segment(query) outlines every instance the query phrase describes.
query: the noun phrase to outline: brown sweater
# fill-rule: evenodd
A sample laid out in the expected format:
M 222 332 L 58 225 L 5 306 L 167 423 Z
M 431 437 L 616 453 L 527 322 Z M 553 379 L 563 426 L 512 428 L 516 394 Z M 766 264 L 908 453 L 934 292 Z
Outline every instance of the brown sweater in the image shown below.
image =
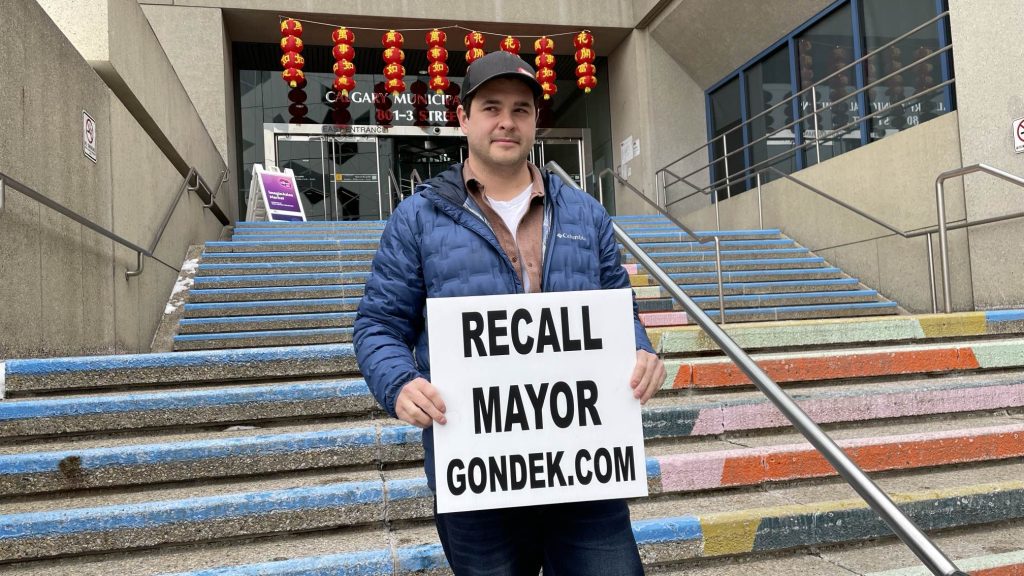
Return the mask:
M 522 283 L 524 270 L 527 275 L 531 293 L 542 292 L 542 240 L 544 183 L 540 171 L 532 164 L 527 164 L 533 180 L 533 188 L 530 198 L 530 204 L 516 231 L 510 231 L 502 219 L 493 209 L 484 197 L 484 185 L 476 179 L 467 161 L 463 166 L 463 174 L 466 190 L 483 212 L 501 247 L 514 266 L 518 278 Z

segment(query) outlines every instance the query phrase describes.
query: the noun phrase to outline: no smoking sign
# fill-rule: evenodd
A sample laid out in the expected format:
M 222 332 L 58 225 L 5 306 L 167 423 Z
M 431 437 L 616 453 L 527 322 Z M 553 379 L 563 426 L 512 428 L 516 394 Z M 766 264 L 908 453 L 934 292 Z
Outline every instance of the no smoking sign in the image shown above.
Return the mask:
M 1014 147 L 1015 153 L 1024 153 L 1024 118 L 1015 119 L 1012 124 Z
M 85 156 L 95 163 L 98 161 L 97 154 L 97 129 L 95 120 L 84 110 L 82 111 L 83 141 L 83 151 Z

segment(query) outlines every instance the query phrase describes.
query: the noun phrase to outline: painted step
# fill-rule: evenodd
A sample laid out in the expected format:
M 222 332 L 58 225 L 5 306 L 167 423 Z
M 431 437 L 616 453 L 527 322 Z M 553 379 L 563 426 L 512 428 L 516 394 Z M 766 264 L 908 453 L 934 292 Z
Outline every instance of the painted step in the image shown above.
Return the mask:
M 204 254 L 211 253 L 241 253 L 264 252 L 309 252 L 355 250 L 376 250 L 378 246 L 378 241 L 348 240 L 305 240 L 301 241 L 266 241 L 250 242 L 228 241 L 209 241 L 204 244 Z
M 956 562 L 958 568 L 966 571 L 975 576 L 1019 576 L 1024 574 L 1024 550 L 1014 550 L 1016 551 L 981 556 L 963 559 Z M 908 568 L 904 568 L 871 573 L 864 576 L 930 576 L 931 572 L 925 567 L 915 566 Z
M 851 290 L 859 287 L 859 281 L 854 278 L 838 278 L 836 279 L 808 280 L 729 282 L 723 282 L 723 290 L 726 296 L 737 295 L 755 296 L 769 294 Z M 702 283 L 700 284 L 679 284 L 680 288 L 688 295 L 692 297 L 712 296 L 717 299 L 718 295 L 717 283 Z M 660 299 L 671 298 L 670 293 L 659 285 L 633 286 L 637 299 Z
M 763 230 L 739 230 L 723 231 L 718 233 L 710 232 L 695 232 L 698 239 L 712 238 L 715 234 L 719 234 L 720 242 L 753 241 L 762 242 L 768 240 L 776 240 L 781 239 L 781 232 L 777 229 L 767 229 Z M 662 231 L 634 232 L 628 230 L 627 233 L 634 242 L 642 245 L 667 243 L 671 244 L 692 242 L 696 244 L 701 244 L 684 231 L 677 229 Z M 713 241 L 702 244 L 714 249 Z
M 788 248 L 744 249 L 722 250 L 722 260 L 747 260 L 776 258 L 799 257 L 812 255 L 808 249 L 801 247 Z M 715 262 L 714 250 L 704 251 L 657 252 L 654 257 L 655 261 L 660 262 L 664 261 Z M 636 264 L 635 258 L 630 252 L 625 252 L 622 258 L 623 264 Z
M 174 441 L 104 445 L 97 442 L 60 442 L 42 446 L 35 442 L 0 455 L 0 495 L 15 495 L 120 486 L 131 486 L 209 478 L 255 476 L 277 472 L 417 462 L 423 461 L 419 429 L 399 424 L 354 423 L 343 426 L 337 424 L 294 426 L 283 431 L 262 429 L 235 431 Z M 672 493 L 833 476 L 835 472 L 808 444 L 790 439 L 791 434 L 752 448 L 735 448 L 735 444 L 746 440 L 659 444 L 648 448 L 647 469 L 651 493 Z M 948 422 L 887 425 L 874 437 L 863 426 L 829 431 L 855 462 L 867 472 L 912 469 L 1019 457 L 1024 455 L 1024 423 L 1005 416 L 964 418 L 961 425 L 951 430 Z
M 638 242 L 639 246 L 645 251 L 653 255 L 662 252 L 676 253 L 681 252 L 696 252 L 700 253 L 709 252 L 714 255 L 714 243 L 701 243 L 694 241 L 681 241 L 679 242 Z M 729 250 L 742 250 L 788 248 L 799 247 L 793 240 L 786 238 L 777 238 L 775 239 L 736 240 L 722 240 L 721 245 L 723 253 Z M 628 253 L 620 243 L 619 248 L 621 253 Z
M 219 264 L 253 263 L 290 262 L 355 261 L 371 261 L 377 250 L 343 250 L 293 251 L 265 252 L 204 252 L 201 259 L 202 263 Z
M 386 224 L 387 220 L 360 220 L 358 221 L 323 221 L 289 222 L 249 221 L 241 221 L 236 223 L 235 228 L 274 229 L 301 228 L 308 227 L 354 228 L 371 227 L 382 227 Z
M 214 288 L 210 289 L 196 288 L 190 290 L 188 298 L 190 303 L 254 302 L 259 301 L 309 299 L 342 298 L 361 298 L 364 291 L 364 284 L 335 284 L 333 285 L 313 285 L 278 287 L 232 288 Z
M 351 261 L 334 260 L 332 261 L 304 262 L 274 262 L 230 263 L 209 263 L 201 262 L 196 271 L 196 277 L 239 275 L 252 275 L 269 274 L 273 275 L 292 274 L 340 273 L 367 272 L 371 269 L 371 260 Z
M 371 472 L 355 481 L 308 485 L 311 478 L 296 479 L 300 486 L 137 503 L 112 502 L 101 506 L 19 512 L 19 505 L 12 506 L 13 513 L 0 517 L 0 537 L 7 541 L 0 551 L 0 560 L 114 551 L 142 547 L 279 533 L 284 525 L 289 531 L 326 530 L 378 522 L 385 517 L 397 520 L 416 520 L 436 546 L 436 532 L 426 523 L 432 511 L 432 495 L 420 479 L 403 478 L 403 474 L 385 473 L 384 480 L 367 478 L 378 473 Z M 861 541 L 890 535 L 883 522 L 847 487 L 834 481 L 815 486 L 789 486 L 770 493 L 733 491 L 722 495 L 685 495 L 671 499 L 649 498 L 631 504 L 634 531 L 647 566 L 728 555 L 782 551 L 818 545 Z M 926 531 L 1024 518 L 1024 463 L 1010 461 L 962 470 L 929 472 L 878 480 L 907 515 Z
M 725 309 L 726 320 L 734 322 L 756 322 L 832 318 L 840 318 L 862 316 L 881 316 L 899 314 L 899 309 L 897 303 L 886 301 L 876 301 L 874 302 L 859 302 L 835 304 L 818 304 L 785 306 L 766 308 L 745 308 Z M 720 315 L 718 309 L 712 308 L 705 312 L 713 319 L 718 319 Z
M 272 347 L 339 343 L 347 343 L 352 341 L 352 328 L 317 328 L 311 329 L 253 331 L 241 332 L 229 332 L 214 334 L 181 334 L 174 337 L 174 350 L 210 350 L 257 347 Z
M 250 316 L 289 314 L 303 314 L 345 312 L 353 312 L 358 308 L 360 298 L 325 298 L 323 299 L 275 300 L 248 302 L 203 303 L 187 303 L 184 307 L 183 317 L 187 319 L 199 318 Z
M 287 314 L 201 318 L 186 318 L 179 322 L 179 334 L 207 334 L 233 332 L 271 331 L 322 328 L 337 328 L 352 327 L 356 316 L 355 312 L 330 313 Z
M 362 285 L 369 277 L 370 272 L 351 272 L 339 273 L 319 273 L 313 274 L 299 273 L 277 274 L 258 274 L 196 277 L 193 285 L 195 289 L 242 288 L 251 288 L 301 286 L 347 285 L 357 284 Z
M 843 273 L 839 268 L 828 266 L 816 268 L 805 269 L 749 270 L 728 271 L 722 273 L 723 282 L 763 282 L 809 280 L 836 279 L 844 277 Z M 670 273 L 669 277 L 679 285 L 717 283 L 717 272 L 693 272 L 691 273 Z M 631 284 L 635 287 L 657 285 L 657 280 L 645 274 L 637 274 L 630 277 Z
M 819 268 L 828 266 L 824 258 L 815 256 L 806 256 L 808 257 L 723 260 L 722 265 L 723 271 L 765 270 Z M 666 273 L 678 273 L 716 270 L 716 262 L 711 261 L 684 262 L 663 260 L 656 262 Z M 648 274 L 647 269 L 641 265 L 635 264 L 625 264 L 624 266 L 630 274 Z
M 864 290 L 838 290 L 814 292 L 797 292 L 773 294 L 729 295 L 725 296 L 725 305 L 727 309 L 736 308 L 787 306 L 820 303 L 833 304 L 855 302 L 871 302 L 880 300 L 880 295 L 874 290 L 862 289 Z M 637 299 L 640 313 L 682 311 L 681 305 L 672 298 L 656 298 L 654 299 Z M 717 294 L 713 296 L 701 296 L 692 298 L 702 309 L 717 309 L 719 302 Z
M 752 357 L 761 369 L 777 383 L 784 383 L 879 377 L 890 377 L 915 374 L 935 374 L 961 371 L 1024 368 L 1024 339 L 1013 338 L 959 343 L 942 343 L 831 350 L 766 354 L 756 354 Z M 750 388 L 754 385 L 730 359 L 720 358 L 669 359 L 665 361 L 666 372 L 665 388 L 682 389 L 729 388 Z
M 335 233 L 321 232 L 298 232 L 286 234 L 234 234 L 231 238 L 231 242 L 273 242 L 278 241 L 295 242 L 318 241 L 334 241 L 360 243 L 379 242 L 381 231 L 365 232 L 344 231 Z
M 126 430 L 166 428 L 199 425 L 228 425 L 286 418 L 295 419 L 361 415 L 377 409 L 375 401 L 368 393 L 364 380 L 338 379 L 321 381 L 281 383 L 210 388 L 171 390 L 157 392 L 123 393 L 42 399 L 6 400 L 0 404 L 0 435 L 8 440 L 16 437 Z
M 331 376 L 359 373 L 353 349 L 348 343 L 327 345 L 252 349 L 248 350 L 210 351 L 11 360 L 0 364 L 0 382 L 5 382 L 8 396 L 132 387 L 147 387 L 304 377 Z M 7 405 L 0 403 L 0 409 Z
M 360 415 L 375 409 L 376 404 L 363 381 L 346 379 L 281 384 L 245 385 L 204 389 L 38 399 L 11 400 L 0 403 L 0 433 L 7 438 L 150 428 L 163 428 L 208 423 L 232 423 L 289 418 Z M 1024 406 L 1024 374 L 983 374 L 894 382 L 861 382 L 854 384 L 821 383 L 793 395 L 794 399 L 818 423 L 863 422 L 879 419 L 999 410 Z M 789 422 L 758 392 L 737 391 L 727 394 L 658 395 L 643 409 L 644 433 L 647 439 L 697 437 L 730 432 L 786 428 Z
M 917 341 L 934 338 L 943 338 L 1017 334 L 1024 334 L 1024 311 L 1018 310 L 995 311 L 929 315 L 809 320 L 743 324 L 728 324 L 722 328 L 746 351 L 794 349 L 810 346 L 826 347 L 862 343 L 891 343 Z M 648 334 L 656 350 L 663 354 L 688 354 L 702 352 L 719 352 L 719 347 L 696 326 L 683 326 L 664 328 L 649 328 Z

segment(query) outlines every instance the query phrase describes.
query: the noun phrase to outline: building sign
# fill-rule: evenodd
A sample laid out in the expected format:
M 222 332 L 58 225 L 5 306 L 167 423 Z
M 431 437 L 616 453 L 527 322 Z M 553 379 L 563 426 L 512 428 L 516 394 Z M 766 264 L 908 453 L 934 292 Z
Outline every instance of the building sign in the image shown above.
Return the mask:
M 437 387 L 446 405 L 446 425 L 434 425 L 435 468 L 438 513 L 648 495 L 640 404 L 633 396 L 629 381 L 636 360 L 631 293 L 630 289 L 427 299 L 432 384 Z
M 82 111 L 83 131 L 83 151 L 85 156 L 95 163 L 98 162 L 97 147 L 97 129 L 95 120 L 84 110 Z
M 1014 120 L 1012 124 L 1014 148 L 1015 153 L 1024 153 L 1024 117 Z
M 252 182 L 250 188 L 248 213 L 251 220 L 287 221 L 305 221 L 306 219 L 299 195 L 294 173 L 290 168 L 283 171 L 266 170 L 259 164 L 254 164 L 253 169 Z

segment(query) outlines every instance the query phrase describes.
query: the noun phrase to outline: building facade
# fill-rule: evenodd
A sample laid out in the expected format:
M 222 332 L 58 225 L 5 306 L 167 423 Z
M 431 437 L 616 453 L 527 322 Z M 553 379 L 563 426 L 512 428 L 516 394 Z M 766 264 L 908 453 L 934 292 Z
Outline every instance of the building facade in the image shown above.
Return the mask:
M 819 190 L 906 233 L 936 225 L 936 176 L 980 162 L 1022 176 L 1024 156 L 1014 152 L 1012 122 L 1024 116 L 1024 80 L 1016 72 L 1024 54 L 1017 32 L 1024 28 L 1024 6 L 1017 0 L 812 0 L 780 1 L 632 0 L 477 2 L 285 0 L 3 0 L 1 69 L 21 84 L 0 87 L 0 100 L 9 111 L 0 143 L 0 172 L 62 202 L 124 237 L 148 247 L 163 222 L 171 222 L 153 250 L 161 259 L 139 278 L 124 279 L 123 270 L 134 268 L 136 255 L 11 193 L 0 231 L 5 251 L 0 257 L 0 357 L 63 352 L 145 351 L 189 246 L 217 236 L 224 223 L 244 218 L 251 168 L 267 162 L 295 170 L 310 219 L 384 218 L 418 178 L 426 178 L 466 155 L 451 113 L 459 98 L 455 90 L 438 96 L 426 88 L 426 29 L 446 29 L 451 83 L 456 87 L 465 69 L 463 36 L 468 29 L 488 33 L 485 51 L 495 50 L 503 34 L 522 39 L 522 54 L 532 61 L 535 36 L 554 38 L 558 92 L 544 107 L 535 161 L 556 161 L 616 214 L 645 213 L 649 206 L 607 172 L 613 172 L 695 229 L 776 227 L 914 312 L 931 310 L 927 237 L 904 238 L 811 190 Z M 988 309 L 1024 304 L 1024 261 L 1016 257 L 1024 225 L 1014 220 L 953 231 L 948 238 L 953 309 Z M 974 221 L 1022 211 L 1024 191 L 982 173 L 946 182 L 946 212 L 950 222 Z M 279 22 L 283 16 L 304 21 L 307 125 L 290 124 L 292 99 L 280 75 Z M 332 86 L 331 30 L 346 25 L 355 33 L 356 88 L 343 108 Z M 405 31 L 406 92 L 383 96 L 382 30 Z M 595 36 L 597 87 L 588 94 L 575 87 L 572 34 L 586 28 Z M 192 168 L 217 192 L 214 209 L 204 209 L 202 194 L 170 204 Z M 81 156 L 81 112 L 94 117 L 99 136 L 98 162 Z M 938 240 L 932 237 L 934 263 L 939 261 Z

